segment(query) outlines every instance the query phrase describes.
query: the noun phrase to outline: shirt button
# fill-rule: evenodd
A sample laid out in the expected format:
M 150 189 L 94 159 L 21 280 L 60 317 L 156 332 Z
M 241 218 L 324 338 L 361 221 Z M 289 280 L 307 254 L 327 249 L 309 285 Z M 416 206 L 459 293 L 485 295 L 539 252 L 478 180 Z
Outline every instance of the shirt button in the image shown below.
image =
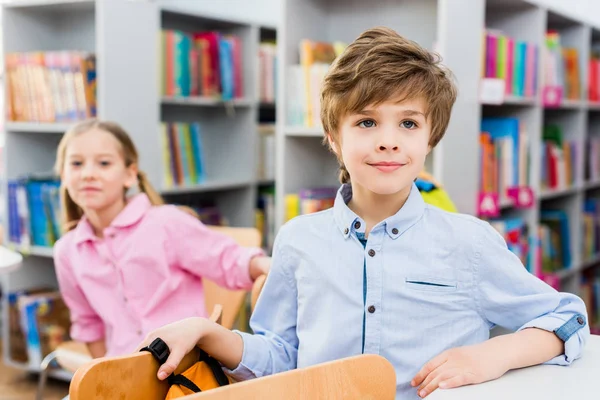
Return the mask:
M 370 313 L 374 313 L 376 310 L 375 306 L 372 305 L 368 307 L 369 314 Z
M 399 231 L 398 230 L 397 228 L 393 228 L 392 231 L 393 234 L 396 235 L 397 235 Z
M 344 234 L 348 234 L 349 230 L 350 229 L 346 228 L 345 227 Z
M 356 221 L 354 225 L 354 226 L 355 229 L 359 229 L 361 227 L 361 223 L 358 221 Z
M 579 316 L 577 319 L 577 321 L 580 325 L 584 325 L 584 321 L 583 317 Z
M 142 334 L 142 331 L 141 330 L 137 330 L 138 337 L 139 336 L 143 335 Z
M 369 256 L 374 257 L 376 253 L 373 249 L 370 249 L 368 252 Z

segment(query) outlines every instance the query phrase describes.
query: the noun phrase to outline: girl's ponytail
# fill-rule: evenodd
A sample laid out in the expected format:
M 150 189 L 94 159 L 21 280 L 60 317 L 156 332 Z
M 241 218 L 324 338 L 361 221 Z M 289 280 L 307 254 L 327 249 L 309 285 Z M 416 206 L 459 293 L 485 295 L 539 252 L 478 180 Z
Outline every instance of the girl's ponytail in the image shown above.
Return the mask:
M 137 175 L 138 181 L 139 191 L 145 193 L 149 199 L 152 205 L 160 205 L 164 204 L 164 200 L 160 195 L 154 188 L 148 179 L 145 173 L 139 170 Z

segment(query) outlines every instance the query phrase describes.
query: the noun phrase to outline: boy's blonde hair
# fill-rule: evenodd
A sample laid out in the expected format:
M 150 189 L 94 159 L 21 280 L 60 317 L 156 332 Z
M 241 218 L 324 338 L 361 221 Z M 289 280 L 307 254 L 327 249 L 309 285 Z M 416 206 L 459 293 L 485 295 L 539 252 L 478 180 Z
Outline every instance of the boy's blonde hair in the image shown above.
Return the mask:
M 440 58 L 414 42 L 404 38 L 391 29 L 382 26 L 364 31 L 332 64 L 324 80 L 321 96 L 321 119 L 326 136 L 330 135 L 335 144 L 339 143 L 338 131 L 340 122 L 346 115 L 358 112 L 371 105 L 376 105 L 392 99 L 400 101 L 417 98 L 423 99 L 426 105 L 425 115 L 431 122 L 431 131 L 429 144 L 433 149 L 442 138 L 448 125 L 452 108 L 457 96 L 457 90 L 450 71 L 440 65 Z M 344 165 L 340 155 L 337 155 L 340 166 L 340 182 L 346 183 L 350 182 L 350 177 Z
M 132 140 L 125 130 L 118 123 L 107 121 L 102 121 L 95 119 L 91 119 L 76 124 L 65 133 L 58 146 L 55 170 L 58 175 L 62 175 L 64 167 L 66 152 L 68 146 L 71 140 L 76 136 L 94 129 L 98 129 L 109 133 L 114 136 L 121 146 L 121 150 L 125 165 L 127 167 L 138 163 L 138 153 Z M 72 230 L 83 216 L 83 211 L 72 199 L 68 193 L 65 185 L 61 184 L 60 192 L 61 196 L 62 216 L 63 230 L 66 232 Z M 150 201 L 154 205 L 159 205 L 164 204 L 163 199 L 153 187 L 143 172 L 139 171 L 137 176 L 139 190 L 147 195 Z M 128 188 L 124 188 L 124 196 L 127 189 Z

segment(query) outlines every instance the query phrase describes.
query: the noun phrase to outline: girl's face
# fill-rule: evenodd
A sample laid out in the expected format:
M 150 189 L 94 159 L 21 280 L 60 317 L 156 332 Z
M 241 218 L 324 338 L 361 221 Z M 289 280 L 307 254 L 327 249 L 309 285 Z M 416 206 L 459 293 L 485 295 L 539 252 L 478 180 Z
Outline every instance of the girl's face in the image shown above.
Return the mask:
M 126 167 L 121 144 L 111 133 L 95 128 L 72 138 L 66 148 L 65 155 L 65 161 L 61 176 L 62 181 L 72 199 L 84 212 L 100 212 L 123 201 L 125 189 L 135 185 L 137 177 L 137 168 L 134 164 Z

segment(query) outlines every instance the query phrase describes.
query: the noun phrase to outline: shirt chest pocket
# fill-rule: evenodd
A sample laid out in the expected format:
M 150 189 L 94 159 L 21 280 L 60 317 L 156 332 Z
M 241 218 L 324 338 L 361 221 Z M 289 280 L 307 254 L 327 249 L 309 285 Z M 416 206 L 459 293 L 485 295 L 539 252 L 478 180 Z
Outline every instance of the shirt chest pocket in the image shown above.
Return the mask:
M 404 284 L 405 287 L 410 290 L 433 292 L 455 292 L 458 288 L 458 283 L 456 279 L 444 277 L 439 277 L 423 275 L 414 275 L 412 274 L 405 277 Z

